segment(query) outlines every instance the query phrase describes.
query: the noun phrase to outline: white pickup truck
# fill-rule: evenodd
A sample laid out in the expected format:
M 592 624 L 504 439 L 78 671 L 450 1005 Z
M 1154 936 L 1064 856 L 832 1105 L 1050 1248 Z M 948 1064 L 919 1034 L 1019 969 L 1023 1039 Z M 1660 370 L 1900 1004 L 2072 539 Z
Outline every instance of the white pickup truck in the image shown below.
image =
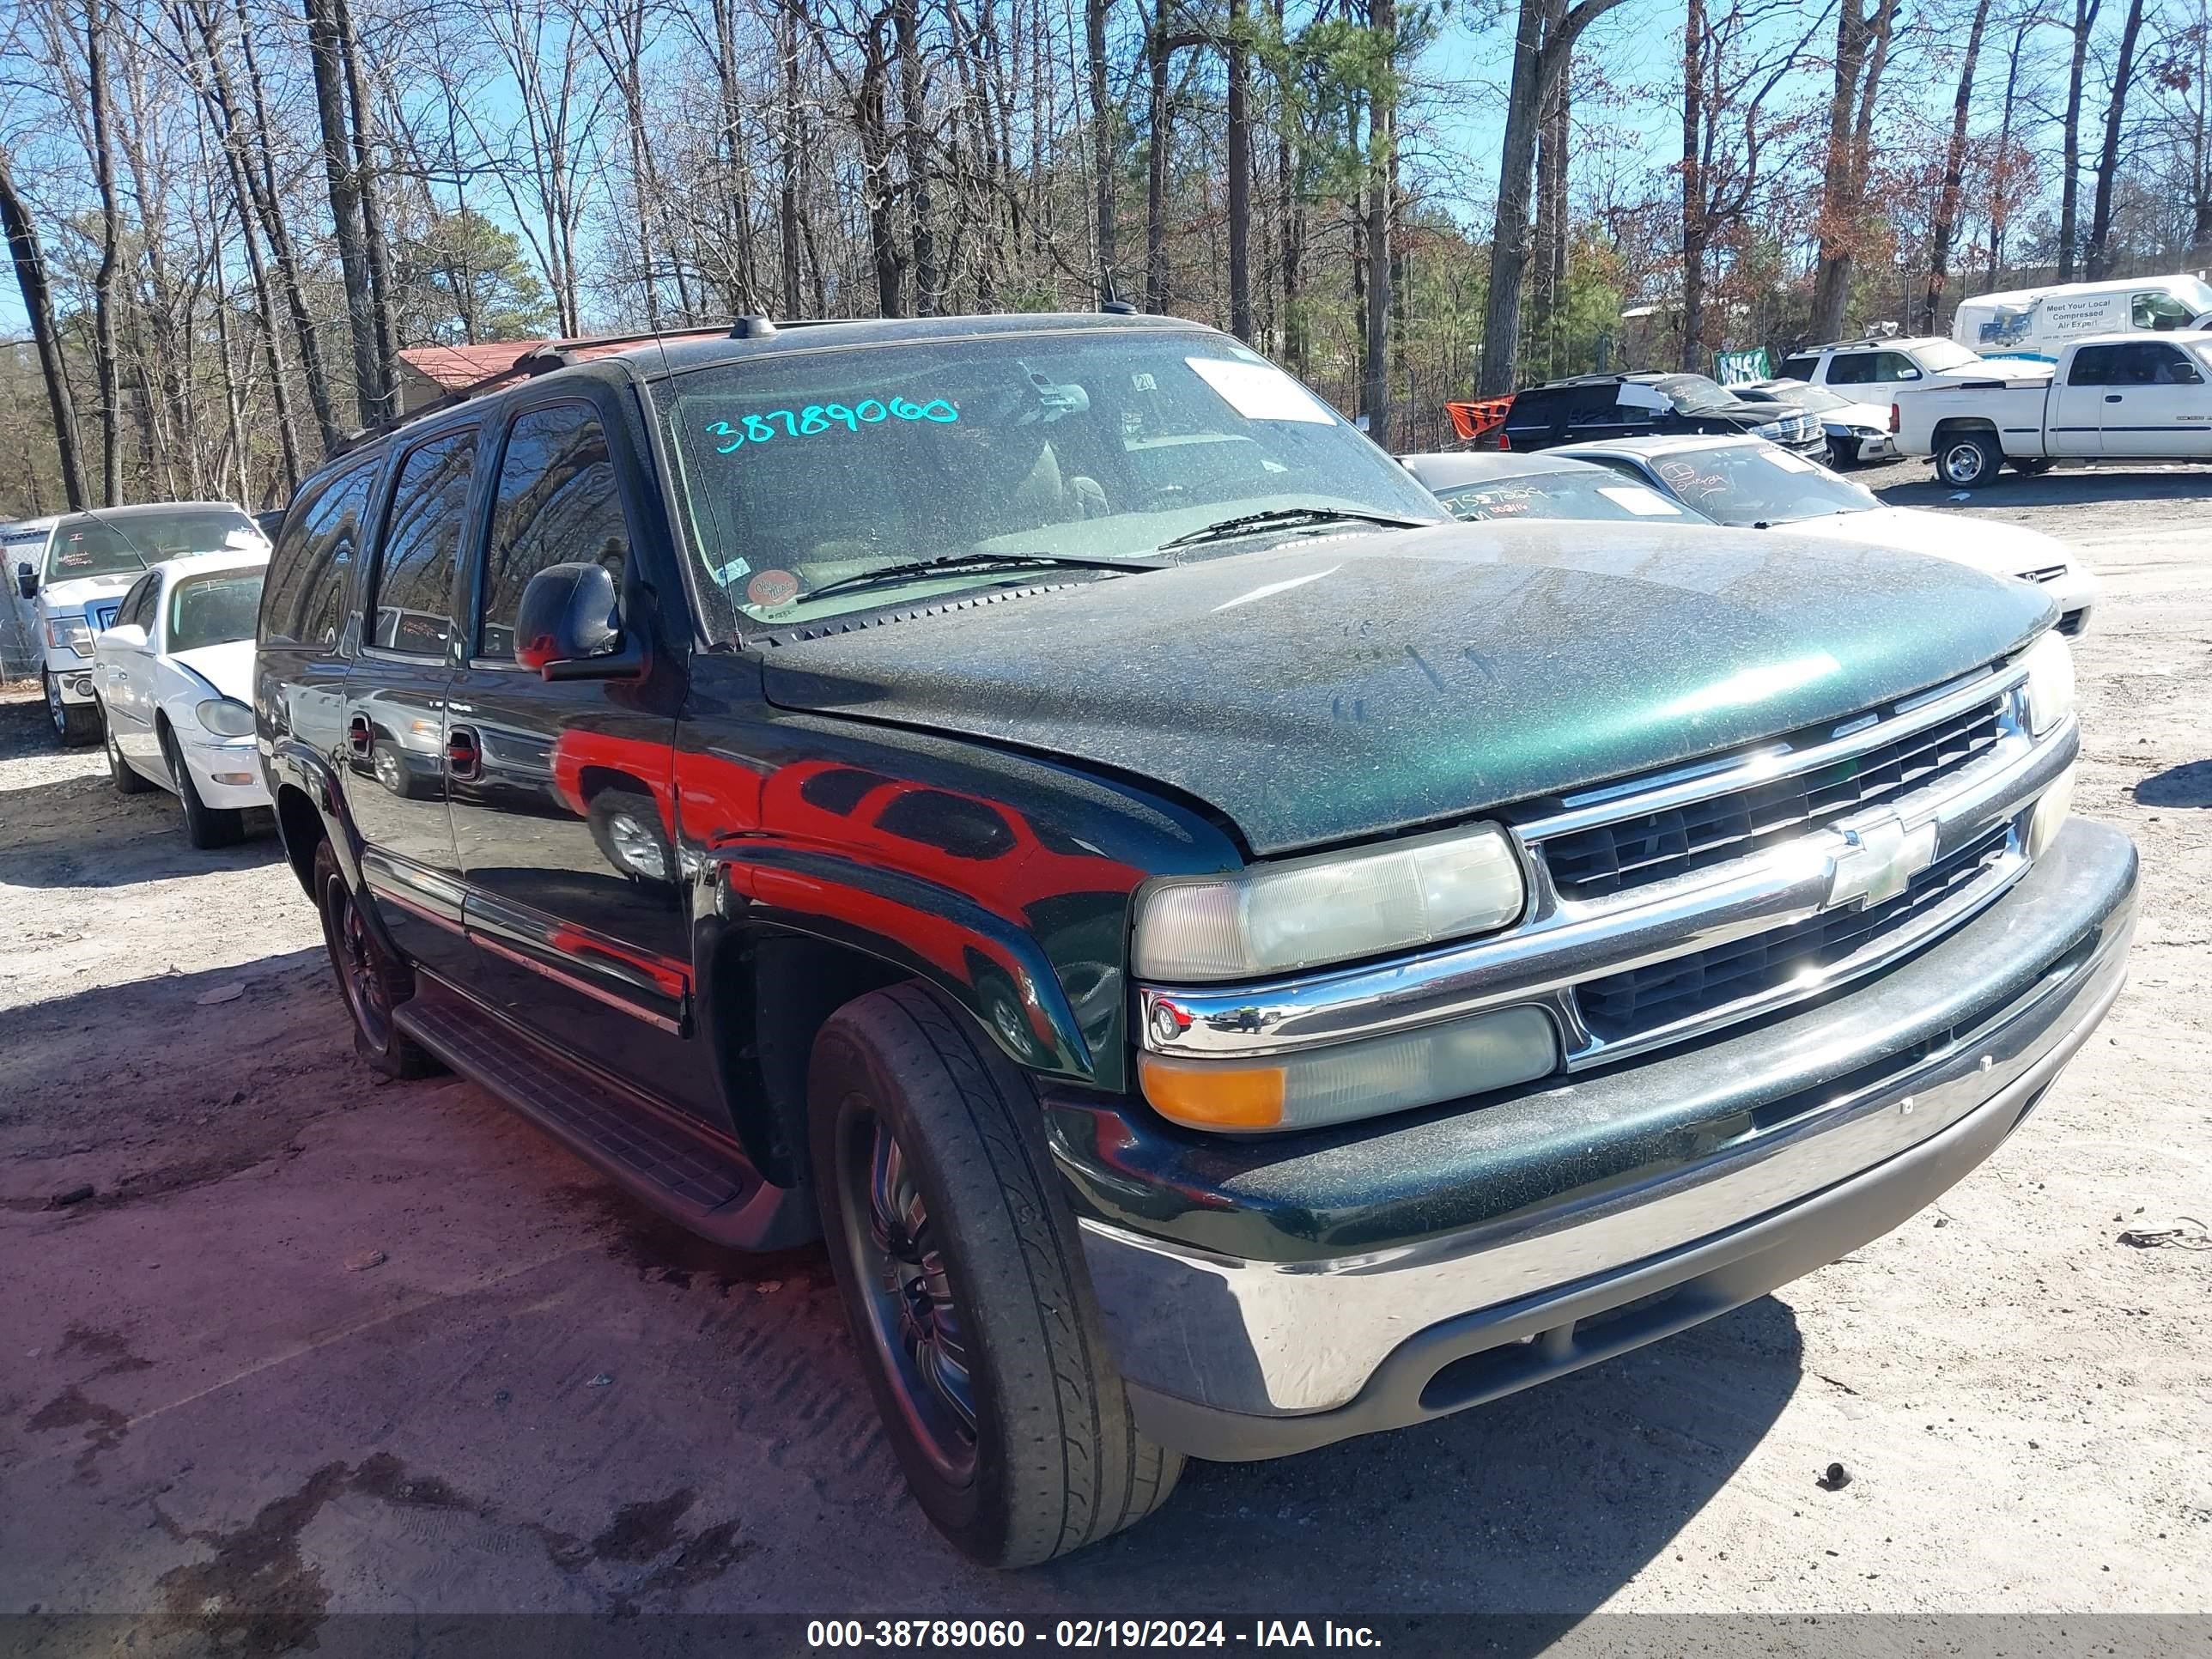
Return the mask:
M 1932 457 L 1939 479 L 1955 489 L 1977 489 L 1994 483 L 2005 465 L 2032 475 L 2068 458 L 2130 460 L 2212 460 L 2212 331 L 2188 330 L 2149 335 L 2136 332 L 2092 337 L 2064 346 L 2054 366 L 2026 362 L 1991 362 L 1991 373 L 1899 389 L 1893 396 L 1889 425 L 1899 453 Z

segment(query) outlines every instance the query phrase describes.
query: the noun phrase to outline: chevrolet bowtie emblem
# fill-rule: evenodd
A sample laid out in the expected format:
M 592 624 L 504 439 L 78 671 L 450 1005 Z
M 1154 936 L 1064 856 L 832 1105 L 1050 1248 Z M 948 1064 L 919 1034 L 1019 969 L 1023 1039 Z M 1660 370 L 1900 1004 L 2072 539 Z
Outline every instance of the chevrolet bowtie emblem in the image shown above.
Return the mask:
M 1932 865 L 1936 851 L 1937 825 L 1929 822 L 1907 833 L 1899 819 L 1893 816 L 1842 831 L 1846 847 L 1836 856 L 1827 903 L 1831 908 L 1861 899 L 1869 905 L 1881 903 L 1903 894 L 1911 877 Z

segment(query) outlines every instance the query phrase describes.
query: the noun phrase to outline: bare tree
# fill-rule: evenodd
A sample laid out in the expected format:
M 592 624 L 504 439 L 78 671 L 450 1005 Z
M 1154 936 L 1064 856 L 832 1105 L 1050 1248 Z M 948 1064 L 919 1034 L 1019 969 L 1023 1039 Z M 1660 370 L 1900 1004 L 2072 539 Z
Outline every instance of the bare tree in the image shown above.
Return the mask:
M 2092 36 L 2103 0 L 2075 0 L 2071 38 L 2071 55 L 2062 131 L 2063 150 L 2057 267 L 2058 280 L 2063 283 L 2074 281 L 2080 244 L 2078 216 L 2081 125 L 2086 70 Z
M 4 229 L 21 295 L 32 331 L 50 412 L 65 500 L 71 511 L 88 506 L 77 426 L 54 316 L 43 247 L 33 222 L 16 187 L 6 151 L 0 149 L 0 229 Z
M 2087 278 L 2094 282 L 2111 275 L 2111 246 L 2115 182 L 2119 163 L 2123 130 L 2130 92 L 2136 76 L 2136 52 L 2144 15 L 2143 0 L 2130 0 L 2117 52 L 2111 96 L 2107 103 L 2101 147 L 2096 169 L 2096 181 L 2090 228 L 2084 254 Z
M 1961 61 L 1943 175 L 1929 240 L 1929 261 L 1919 325 L 1927 333 L 1936 332 L 1939 307 L 1948 278 L 1949 261 L 1961 204 L 1968 130 L 1978 62 L 1991 7 L 1991 0 L 1977 0 Z
M 1899 0 L 1876 0 L 1870 14 L 1860 0 L 1840 0 L 1833 79 L 1829 105 L 1819 237 L 1820 249 L 1812 306 L 1812 330 L 1816 337 L 1832 340 L 1844 331 L 1862 235 L 1874 118 Z

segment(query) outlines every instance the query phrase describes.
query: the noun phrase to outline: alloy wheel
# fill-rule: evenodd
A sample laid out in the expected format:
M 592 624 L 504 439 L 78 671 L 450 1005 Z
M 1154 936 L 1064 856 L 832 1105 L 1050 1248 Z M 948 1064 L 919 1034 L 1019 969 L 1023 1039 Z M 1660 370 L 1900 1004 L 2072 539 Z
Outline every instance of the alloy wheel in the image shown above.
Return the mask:
M 358 1024 L 370 1042 L 381 1048 L 389 1036 L 391 1012 L 375 943 L 357 902 L 340 884 L 333 883 L 331 897 L 341 980 Z
M 870 1335 L 914 1438 L 941 1477 L 958 1484 L 973 1479 L 977 1456 L 977 1417 L 967 1322 L 951 1281 L 939 1221 L 931 1213 L 906 1153 L 890 1126 L 864 1103 L 849 1102 L 841 1166 L 842 1210 L 852 1259 L 861 1278 Z

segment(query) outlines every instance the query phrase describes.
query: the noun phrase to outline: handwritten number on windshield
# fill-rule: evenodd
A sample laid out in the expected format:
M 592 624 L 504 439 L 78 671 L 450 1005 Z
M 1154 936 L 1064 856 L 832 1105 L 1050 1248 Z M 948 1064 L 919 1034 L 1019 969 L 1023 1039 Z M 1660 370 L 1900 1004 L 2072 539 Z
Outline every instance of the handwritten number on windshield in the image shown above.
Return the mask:
M 958 421 L 957 409 L 945 398 L 934 398 L 922 404 L 896 396 L 887 402 L 872 398 L 852 405 L 837 403 L 807 405 L 795 414 L 788 409 L 743 416 L 736 425 L 723 420 L 707 424 L 707 434 L 721 441 L 715 445 L 716 453 L 729 455 L 749 443 L 764 443 L 775 438 L 818 434 L 836 428 L 856 433 L 861 426 L 880 424 L 889 419 L 950 423 Z

